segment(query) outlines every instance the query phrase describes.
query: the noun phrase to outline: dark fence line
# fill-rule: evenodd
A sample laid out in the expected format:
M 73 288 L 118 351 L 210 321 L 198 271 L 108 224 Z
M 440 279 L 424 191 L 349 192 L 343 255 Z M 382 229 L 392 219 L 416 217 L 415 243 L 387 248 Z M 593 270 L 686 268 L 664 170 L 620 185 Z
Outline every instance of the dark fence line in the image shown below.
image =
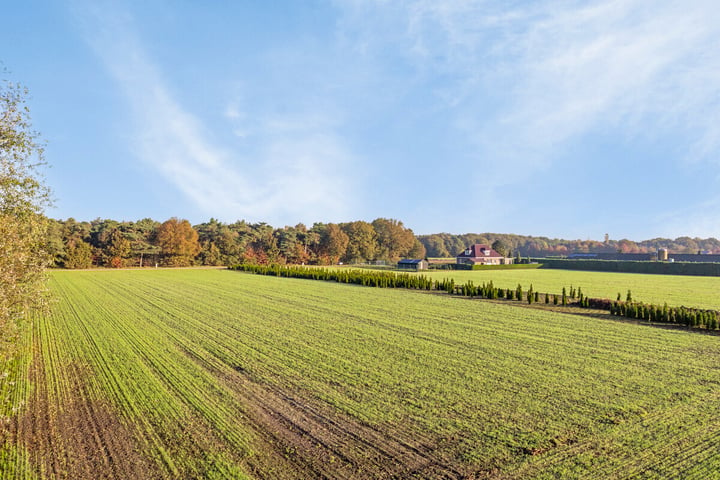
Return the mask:
M 538 263 L 515 263 L 513 264 L 500 264 L 496 265 L 494 264 L 490 265 L 480 264 L 471 265 L 465 264 L 450 264 L 451 269 L 458 270 L 507 270 L 530 269 L 542 268 L 542 265 Z
M 586 259 L 537 259 L 543 264 L 542 268 L 574 270 L 597 271 L 632 273 L 701 276 L 720 276 L 720 263 L 669 262 L 651 261 L 600 260 Z
M 519 283 L 515 288 L 500 288 L 495 286 L 492 281 L 476 285 L 471 280 L 464 283 L 456 283 L 454 279 L 433 280 L 425 275 L 372 270 L 338 269 L 317 268 L 298 266 L 241 264 L 228 268 L 232 270 L 272 276 L 329 281 L 380 288 L 398 288 L 446 292 L 450 294 L 475 298 L 515 300 L 529 303 L 540 303 L 603 310 L 613 315 L 659 323 L 677 324 L 689 327 L 716 330 L 720 325 L 720 313 L 716 311 L 683 307 L 668 307 L 667 302 L 662 306 L 632 301 L 629 290 L 626 301 L 587 297 L 580 287 L 563 288 L 561 294 L 542 293 L 533 289 L 532 283 L 526 292 Z

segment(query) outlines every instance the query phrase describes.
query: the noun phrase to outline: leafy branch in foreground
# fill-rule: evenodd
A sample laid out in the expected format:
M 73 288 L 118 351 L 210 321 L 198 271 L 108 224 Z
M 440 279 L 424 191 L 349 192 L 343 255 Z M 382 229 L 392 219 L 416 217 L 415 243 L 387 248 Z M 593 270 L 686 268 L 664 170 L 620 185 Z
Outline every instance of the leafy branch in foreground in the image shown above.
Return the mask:
M 0 86 L 0 337 L 7 341 L 9 332 L 14 328 L 15 322 L 31 308 L 43 305 L 45 285 L 44 269 L 49 261 L 46 252 L 47 222 L 42 210 L 50 204 L 50 194 L 40 174 L 40 168 L 45 164 L 43 147 L 38 139 L 38 134 L 31 129 L 29 110 L 25 102 L 27 89 L 7 81 L 1 81 Z M 7 355 L 7 345 L 1 345 L 0 358 Z

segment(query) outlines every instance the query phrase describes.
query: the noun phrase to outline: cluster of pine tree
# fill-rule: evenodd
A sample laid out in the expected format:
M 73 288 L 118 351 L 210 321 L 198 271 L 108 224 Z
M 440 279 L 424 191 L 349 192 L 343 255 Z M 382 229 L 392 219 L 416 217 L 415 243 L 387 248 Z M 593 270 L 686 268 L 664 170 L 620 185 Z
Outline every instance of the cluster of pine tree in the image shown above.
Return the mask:
M 682 306 L 678 307 L 669 307 L 666 302 L 663 306 L 630 301 L 614 301 L 610 306 L 609 312 L 613 315 L 659 323 L 665 323 L 683 325 L 690 327 L 705 328 L 713 330 L 718 329 L 718 311 L 690 308 Z
M 467 283 L 460 285 L 458 293 L 461 295 L 468 296 L 472 298 L 475 297 L 491 299 L 505 298 L 505 290 L 495 287 L 492 281 L 488 283 L 484 283 L 481 285 L 474 285 L 473 281 L 468 281 Z
M 230 268 L 233 270 L 249 272 L 257 274 L 282 277 L 321 280 L 383 288 L 399 288 L 429 290 L 443 290 L 437 286 L 441 282 L 434 281 L 426 276 L 373 270 L 341 269 L 333 269 L 299 266 L 269 265 L 241 264 Z
M 456 283 L 454 279 L 433 280 L 427 276 L 415 274 L 373 270 L 343 269 L 332 269 L 300 266 L 241 264 L 230 268 L 234 270 L 273 276 L 330 281 L 382 288 L 399 288 L 445 292 L 456 295 L 489 299 L 501 299 L 525 301 L 529 304 L 540 302 L 541 294 L 531 286 L 524 294 L 522 285 L 518 284 L 515 289 L 496 287 L 492 281 L 477 286 L 471 281 L 461 284 Z M 715 311 L 680 307 L 661 306 L 633 301 L 631 291 L 627 292 L 626 301 L 615 300 L 591 298 L 582 293 L 582 289 L 571 286 L 569 290 L 564 286 L 561 295 L 544 293 L 544 303 L 549 305 L 551 297 L 554 305 L 563 304 L 609 311 L 613 315 L 653 322 L 675 324 L 715 330 L 720 327 L 719 313 Z

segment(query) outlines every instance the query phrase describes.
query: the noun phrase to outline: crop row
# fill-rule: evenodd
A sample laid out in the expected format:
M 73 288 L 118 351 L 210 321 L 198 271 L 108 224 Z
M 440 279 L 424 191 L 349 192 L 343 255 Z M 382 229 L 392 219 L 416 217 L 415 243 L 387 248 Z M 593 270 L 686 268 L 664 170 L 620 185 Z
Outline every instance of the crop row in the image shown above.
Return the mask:
M 570 286 L 569 290 L 564 286 L 561 293 L 552 294 L 542 293 L 534 289 L 532 285 L 526 290 L 519 283 L 515 289 L 496 287 L 492 281 L 476 285 L 472 280 L 461 283 L 456 282 L 454 278 L 433 279 L 421 274 L 398 273 L 385 271 L 345 269 L 333 269 L 293 266 L 240 264 L 230 269 L 264 275 L 330 281 L 382 288 L 398 288 L 443 291 L 449 294 L 490 299 L 502 299 L 523 301 L 566 306 L 571 305 L 580 307 L 605 310 L 615 315 L 654 322 L 670 323 L 684 325 L 689 327 L 715 330 L 720 327 L 718 319 L 720 313 L 714 310 L 682 307 L 668 307 L 667 302 L 663 306 L 634 302 L 631 298 L 629 289 L 626 302 L 620 302 L 620 293 L 616 302 L 606 299 L 589 297 L 582 292 L 582 288 Z
M 52 317 L 37 320 L 30 344 L 33 362 L 47 373 L 34 377 L 30 404 L 46 399 L 47 410 L 29 404 L 23 416 L 52 412 L 44 454 L 58 456 L 57 471 L 38 467 L 44 460 L 30 435 L 17 444 L 16 469 L 23 468 L 22 452 L 38 478 L 94 478 L 77 467 L 80 451 L 72 444 L 91 445 L 98 438 L 95 457 L 109 459 L 96 467 L 96 478 L 239 478 L 244 471 L 261 478 L 305 478 L 472 477 L 491 471 L 508 478 L 622 478 L 646 468 L 665 468 L 679 478 L 700 478 L 720 462 L 714 441 L 720 431 L 716 417 L 718 365 L 707 360 L 720 354 L 713 337 L 643 329 L 621 322 L 589 322 L 583 317 L 533 309 L 519 309 L 502 302 L 466 302 L 444 295 L 423 295 L 409 290 L 357 288 L 335 282 L 311 282 L 210 270 L 160 271 L 52 272 L 52 286 L 59 300 Z M 120 421 L 87 429 L 95 405 L 102 405 Z M 127 438 L 143 458 L 121 457 L 111 437 Z M 121 468 L 145 463 L 146 471 L 128 471 Z M 60 428 L 71 419 L 72 433 Z
M 548 312 L 510 308 L 502 304 L 458 302 L 444 296 L 420 295 L 389 289 L 352 289 L 337 283 L 315 284 L 260 277 L 229 278 L 213 271 L 211 281 L 195 282 L 168 272 L 167 279 L 174 279 L 159 302 L 178 302 L 175 308 L 185 310 L 162 320 L 171 328 L 225 363 L 242 367 L 248 374 L 271 383 L 292 385 L 367 423 L 384 427 L 385 434 L 396 438 L 420 438 L 430 446 L 439 438 L 452 439 L 436 455 L 463 458 L 458 467 L 500 465 L 508 472 L 546 457 L 539 453 L 579 442 L 585 449 L 545 467 L 549 472 L 576 468 L 590 478 L 596 469 L 627 471 L 624 463 L 636 455 L 632 441 L 639 438 L 641 450 L 657 448 L 685 427 L 671 422 L 679 412 L 665 413 L 680 405 L 692 412 L 693 407 L 677 403 L 675 396 L 691 398 L 701 407 L 708 399 L 689 378 L 711 378 L 713 374 L 701 358 L 677 356 L 679 346 L 667 344 L 667 333 L 639 332 L 630 334 L 632 326 L 604 322 L 600 325 Z M 676 467 L 681 472 L 694 465 L 692 458 L 710 457 L 704 463 L 715 461 L 707 443 L 698 443 L 699 451 Z M 656 443 L 635 429 L 636 424 L 657 415 Z M 665 379 L 659 383 L 649 383 L 648 368 Z M 589 453 L 597 457 L 591 467 L 583 466 L 583 457 Z M 615 452 L 616 456 L 602 459 L 602 448 Z M 629 445 L 617 445 L 620 435 L 626 435 Z M 593 441 L 601 441 L 604 447 L 594 450 Z

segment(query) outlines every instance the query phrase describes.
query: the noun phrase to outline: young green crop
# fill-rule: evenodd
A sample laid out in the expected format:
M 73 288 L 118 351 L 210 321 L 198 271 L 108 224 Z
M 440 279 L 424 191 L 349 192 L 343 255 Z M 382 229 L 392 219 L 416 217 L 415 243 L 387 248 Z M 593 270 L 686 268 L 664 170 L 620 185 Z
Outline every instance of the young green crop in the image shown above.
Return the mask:
M 534 270 L 442 271 L 426 271 L 421 273 L 435 280 L 451 277 L 461 284 L 469 280 L 477 284 L 492 281 L 500 288 L 510 288 L 518 284 L 526 286 L 533 284 L 536 290 L 560 294 L 562 288 L 572 285 L 579 286 L 584 294 L 593 298 L 615 299 L 618 292 L 632 291 L 633 300 L 649 303 L 662 304 L 666 302 L 670 305 L 720 310 L 720 277 L 706 277 L 597 272 L 543 269 Z
M 260 276 L 217 270 L 159 270 L 149 271 L 52 272 L 51 285 L 58 299 L 53 316 L 36 319 L 22 372 L 35 384 L 27 406 L 13 415 L 17 426 L 32 423 L 34 415 L 43 415 L 37 404 L 44 400 L 57 421 L 50 421 L 55 451 L 44 450 L 27 431 L 0 451 L 0 468 L 10 471 L 5 459 L 12 457 L 17 478 L 53 476 L 53 468 L 84 478 L 72 445 L 85 417 L 74 418 L 68 409 L 87 404 L 87 411 L 112 414 L 108 422 L 127 437 L 148 477 L 258 478 L 371 478 L 414 475 L 423 478 L 495 475 L 510 478 L 622 478 L 646 472 L 683 478 L 704 478 L 719 467 L 720 457 L 713 440 L 720 432 L 716 412 L 719 345 L 716 337 L 562 314 L 419 291 L 380 289 L 326 282 Z M 98 472 L 120 479 L 124 471 L 101 463 Z M 87 430 L 87 435 L 106 439 L 103 429 Z M 105 454 L 118 454 L 109 438 Z M 584 282 L 572 281 L 586 292 L 594 291 Z M 53 464 L 43 456 L 51 453 L 59 459 Z M 542 281 L 533 279 L 534 289 L 544 288 Z M 66 431 L 62 421 L 77 427 Z

